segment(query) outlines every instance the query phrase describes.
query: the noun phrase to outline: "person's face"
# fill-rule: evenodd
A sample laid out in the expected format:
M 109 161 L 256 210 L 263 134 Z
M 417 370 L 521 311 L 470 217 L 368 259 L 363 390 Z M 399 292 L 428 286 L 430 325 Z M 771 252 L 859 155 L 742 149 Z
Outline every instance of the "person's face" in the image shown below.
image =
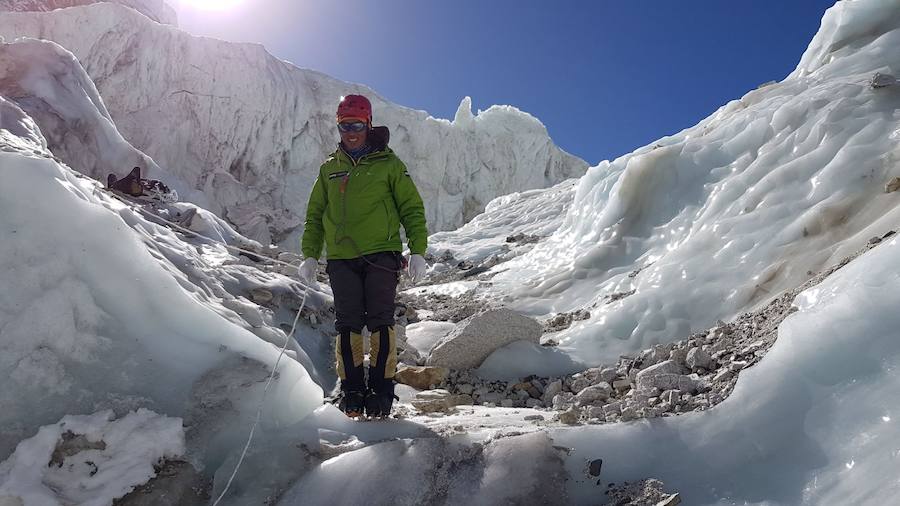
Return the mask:
M 348 150 L 354 150 L 358 149 L 364 145 L 367 139 L 368 127 L 366 123 L 356 120 L 349 120 L 339 123 L 338 128 L 340 133 L 341 141 Z

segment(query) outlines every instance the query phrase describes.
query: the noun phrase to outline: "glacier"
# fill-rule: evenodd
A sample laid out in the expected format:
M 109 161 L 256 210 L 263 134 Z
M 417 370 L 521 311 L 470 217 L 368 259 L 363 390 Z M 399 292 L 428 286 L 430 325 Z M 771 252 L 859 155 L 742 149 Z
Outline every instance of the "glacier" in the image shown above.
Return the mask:
M 0 97 L 0 232 L 0 271 L 5 289 L 0 299 L 0 367 L 6 380 L 0 394 L 4 410 L 0 417 L 0 455 L 9 455 L 16 443 L 38 427 L 56 422 L 66 414 L 112 410 L 118 417 L 141 408 L 185 418 L 189 456 L 199 465 L 217 467 L 228 451 L 208 453 L 207 445 L 230 447 L 240 431 L 227 424 L 251 418 L 265 378 L 287 336 L 281 326 L 288 317 L 251 302 L 251 291 L 263 288 L 296 309 L 302 289 L 297 282 L 276 271 L 262 272 L 227 253 L 222 244 L 183 241 L 155 218 L 105 192 L 99 182 L 72 171 L 53 154 L 34 119 L 13 102 Z M 293 359 L 281 365 L 272 395 L 280 400 L 265 405 L 263 424 L 279 425 L 296 423 L 322 404 L 321 374 L 307 352 L 294 342 L 287 351 Z M 27 40 L 0 46 L 5 62 L 38 69 L 69 64 L 71 55 L 51 42 Z M 96 138 L 115 126 L 95 121 L 101 114 L 87 94 L 69 94 L 72 75 L 44 81 L 46 97 L 81 97 L 68 103 L 68 111 L 84 113 L 79 124 L 87 138 Z M 310 290 L 305 314 L 323 321 L 329 294 Z M 308 324 L 295 337 L 317 354 L 317 339 L 324 335 Z M 228 232 L 227 224 L 202 213 L 193 227 Z M 243 387 L 220 392 L 223 372 L 231 378 L 245 377 Z M 108 137 L 118 152 L 133 150 L 119 135 Z M 231 232 L 227 242 L 248 246 L 254 243 Z M 211 399 L 218 399 L 219 410 L 213 418 L 209 413 Z M 187 203 L 173 209 L 200 212 Z M 34 96 L 17 97 L 34 105 Z M 87 143 L 85 149 L 95 149 L 103 144 Z M 95 159 L 102 154 L 95 151 L 84 159 Z
M 900 174 L 900 86 L 870 87 L 874 73 L 900 75 L 900 0 L 843 0 L 827 11 L 820 29 L 792 74 L 727 104 L 697 125 L 545 189 L 523 190 L 496 198 L 462 228 L 431 235 L 431 255 L 475 262 L 498 259 L 489 272 L 471 280 L 412 289 L 452 294 L 469 292 L 541 317 L 585 307 L 592 317 L 556 334 L 560 346 L 550 348 L 586 366 L 688 334 L 761 305 L 833 264 L 847 265 L 794 299 L 797 312 L 780 324 L 776 344 L 758 364 L 741 372 L 732 395 L 709 410 L 625 423 L 567 426 L 552 420 L 531 423 L 524 418 L 546 411 L 475 406 L 442 416 L 411 415 L 390 421 L 353 422 L 322 398 L 334 381 L 327 344 L 330 295 L 326 286 L 313 286 L 302 324 L 265 406 L 262 428 L 224 504 L 319 504 L 366 499 L 396 503 L 603 503 L 606 485 L 656 476 L 680 492 L 683 504 L 892 504 L 898 492 L 900 361 L 897 306 L 900 293 L 897 193 L 885 185 Z M 49 42 L 26 40 L 0 46 L 0 62 L 17 65 L 16 79 L 0 76 L 0 90 L 18 90 L 17 98 L 0 98 L 0 372 L 7 378 L 0 391 L 0 504 L 60 504 L 77 489 L 55 488 L 63 478 L 95 487 L 110 501 L 154 473 L 146 465 L 163 454 L 183 456 L 213 481 L 212 492 L 221 493 L 249 429 L 249 423 L 303 287 L 264 261 L 232 256 L 222 245 L 175 232 L 66 165 L 102 163 L 97 141 L 65 144 L 69 125 L 84 125 L 86 139 L 100 139 L 129 156 L 148 156 L 129 135 L 116 134 L 116 116 L 106 115 L 69 51 Z M 80 469 L 68 474 L 46 469 L 46 454 L 64 421 L 93 434 L 113 434 L 137 419 L 156 421 L 138 426 L 135 439 L 159 437 L 159 448 L 121 449 L 122 472 L 91 479 Z M 561 361 L 547 362 L 549 350 L 506 348 L 491 356 L 493 367 L 526 375 L 559 373 Z M 213 213 L 181 203 L 170 212 L 193 210 L 202 220 L 191 226 L 268 254 Z M 436 324 L 410 332 L 411 343 L 427 348 Z M 275 308 L 253 299 L 250 291 L 263 288 L 284 300 Z M 412 389 L 399 388 L 399 408 L 408 409 Z M 850 260 L 873 236 L 880 239 L 872 249 Z M 599 477 L 590 471 L 597 459 L 604 460 Z M 608 304 L 606 295 L 635 292 Z M 520 233 L 536 241 L 506 242 Z M 456 122 L 472 119 L 463 106 Z M 21 79 L 31 61 L 33 80 Z
M 269 55 L 262 46 L 194 37 L 171 26 L 158 24 L 124 5 L 97 3 L 49 12 L 0 12 L 0 34 L 7 38 L 32 37 L 53 40 L 74 54 L 91 76 L 120 132 L 133 144 L 181 182 L 203 193 L 208 201 L 195 201 L 232 223 L 240 233 L 259 242 L 294 246 L 300 234 L 308 195 L 321 163 L 336 147 L 338 137 L 333 114 L 340 97 L 351 93 L 367 95 L 373 103 L 375 123 L 389 127 L 392 137 L 390 146 L 408 166 L 424 199 L 430 232 L 455 228 L 477 215 L 492 198 L 511 192 L 545 187 L 583 174 L 588 164 L 556 147 L 537 118 L 509 106 L 495 106 L 473 115 L 470 99 L 464 98 L 453 121 L 433 118 L 424 112 L 393 105 L 366 86 L 345 83 L 315 71 L 302 69 Z
M 478 221 L 483 231 L 470 226 L 434 235 L 431 253 L 449 252 L 460 258 L 482 258 L 499 253 L 502 245 L 487 223 L 502 228 L 502 236 L 536 230 L 543 240 L 491 270 L 494 275 L 473 293 L 538 317 L 576 310 L 588 310 L 592 317 L 555 336 L 561 349 L 588 366 L 613 361 L 619 356 L 682 337 L 757 307 L 860 248 L 873 236 L 884 234 L 899 219 L 897 194 L 884 192 L 886 183 L 900 175 L 900 101 L 896 87 L 874 88 L 869 83 L 875 73 L 898 74 L 900 63 L 900 2 L 883 2 L 840 2 L 830 10 L 795 71 L 782 81 L 763 86 L 727 104 L 695 126 L 588 169 L 565 204 L 565 217 L 556 218 L 550 234 L 531 225 L 531 216 L 544 211 L 549 195 L 511 204 L 499 198 Z M 563 372 L 531 361 L 537 374 L 548 375 Z M 608 304 L 609 295 L 635 293 Z M 513 216 L 507 212 L 514 204 L 520 210 Z M 536 192 L 561 192 L 563 188 Z

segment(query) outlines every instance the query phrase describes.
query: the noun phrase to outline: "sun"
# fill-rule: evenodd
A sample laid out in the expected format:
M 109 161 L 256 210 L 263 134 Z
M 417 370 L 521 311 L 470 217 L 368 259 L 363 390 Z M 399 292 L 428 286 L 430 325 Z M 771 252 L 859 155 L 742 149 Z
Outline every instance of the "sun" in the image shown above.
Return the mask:
M 242 3 L 245 0 L 180 0 L 181 6 L 202 10 L 228 10 Z

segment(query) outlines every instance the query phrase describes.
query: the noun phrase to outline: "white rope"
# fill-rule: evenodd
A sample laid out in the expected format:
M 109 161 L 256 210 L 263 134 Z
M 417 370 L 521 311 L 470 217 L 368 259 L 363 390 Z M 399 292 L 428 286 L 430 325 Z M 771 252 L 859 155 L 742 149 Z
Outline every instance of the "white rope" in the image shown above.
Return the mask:
M 303 288 L 303 294 L 300 306 L 294 319 L 290 332 L 287 336 L 266 383 L 263 393 L 258 405 L 255 419 L 251 427 L 249 434 L 238 461 L 222 492 L 212 505 L 217 506 L 229 490 L 244 460 L 253 438 L 255 431 L 259 424 L 266 397 L 275 376 L 281 360 L 285 354 L 286 349 L 296 329 L 310 289 L 308 285 L 300 283 Z M 133 209 L 150 215 L 181 231 L 225 246 L 226 248 L 264 258 L 274 263 L 296 268 L 293 264 L 263 256 L 258 253 L 235 247 L 208 237 L 186 228 L 159 215 L 145 208 L 136 202 Z M 121 201 L 128 203 L 120 198 Z
M 284 345 L 282 348 L 267 382 L 261 399 L 259 403 L 255 419 L 240 457 L 223 491 L 213 504 L 213 506 L 217 506 L 228 491 L 243 462 L 252 440 L 254 434 L 260 420 L 264 402 L 270 386 L 276 373 L 279 364 L 285 352 L 288 343 L 295 330 L 300 317 L 300 313 L 305 305 L 308 290 L 305 290 L 301 304 L 293 323 L 290 334 L 287 337 Z
M 236 247 L 228 244 L 223 241 L 212 238 L 184 227 L 177 223 L 169 220 L 158 214 L 147 209 L 141 205 L 140 201 L 135 201 L 131 199 L 126 195 L 114 190 L 108 190 L 122 202 L 131 206 L 132 209 L 149 215 L 184 233 L 192 235 L 223 246 L 228 249 L 247 254 L 257 258 L 263 258 L 270 262 L 297 269 L 299 266 L 269 257 L 260 253 Z M 299 284 L 308 290 L 309 286 L 301 282 Z

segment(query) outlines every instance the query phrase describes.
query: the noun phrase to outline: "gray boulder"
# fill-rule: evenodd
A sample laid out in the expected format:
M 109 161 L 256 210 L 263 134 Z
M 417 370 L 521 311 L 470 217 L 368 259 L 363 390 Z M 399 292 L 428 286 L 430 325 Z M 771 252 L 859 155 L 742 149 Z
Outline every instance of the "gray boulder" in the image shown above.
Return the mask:
M 673 360 L 668 360 L 642 370 L 636 376 L 636 388 L 640 391 L 646 391 L 656 389 L 663 391 L 668 390 L 677 390 L 685 392 L 696 392 L 699 386 L 699 382 L 694 378 L 683 374 L 683 368 Z
M 477 368 L 494 351 L 510 343 L 521 340 L 539 344 L 543 328 L 536 320 L 526 317 L 508 309 L 500 309 L 485 312 L 471 317 L 459 323 L 457 327 L 435 345 L 426 361 L 427 365 L 440 366 L 458 370 Z
M 702 369 L 710 370 L 714 369 L 714 363 L 709 353 L 701 348 L 695 347 L 688 352 L 686 359 L 686 365 L 693 370 Z
M 435 389 L 417 393 L 415 398 L 411 402 L 414 407 L 423 413 L 444 412 L 448 412 L 458 405 L 470 405 L 474 403 L 470 395 L 455 395 L 445 390 L 439 389 Z
M 576 401 L 579 406 L 593 405 L 598 402 L 606 401 L 610 396 L 612 392 L 612 388 L 608 383 L 600 382 L 598 384 L 585 388 L 576 395 Z

